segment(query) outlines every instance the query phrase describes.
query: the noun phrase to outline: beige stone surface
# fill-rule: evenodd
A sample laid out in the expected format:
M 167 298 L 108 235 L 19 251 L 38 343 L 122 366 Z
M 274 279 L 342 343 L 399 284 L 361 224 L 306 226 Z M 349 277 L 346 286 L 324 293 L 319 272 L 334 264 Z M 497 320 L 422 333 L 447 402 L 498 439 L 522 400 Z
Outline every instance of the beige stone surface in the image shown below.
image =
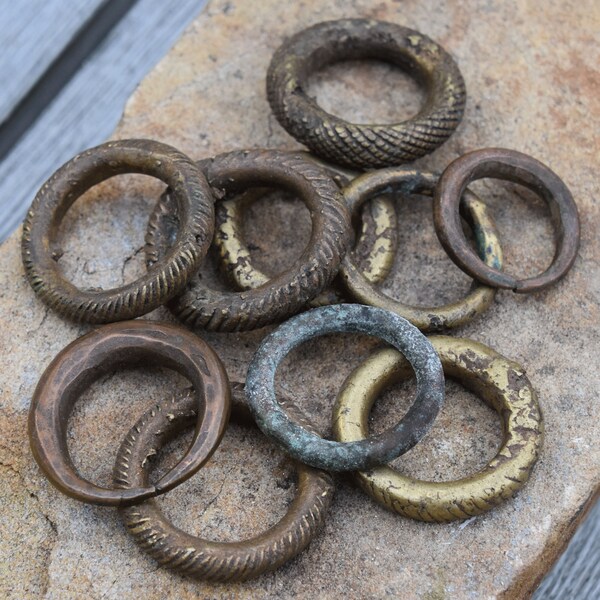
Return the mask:
M 214 0 L 132 97 L 116 137 L 156 137 L 198 158 L 240 147 L 298 148 L 270 114 L 263 83 L 271 54 L 286 36 L 323 19 L 358 16 L 389 20 L 418 29 L 440 42 L 457 58 L 470 93 L 464 122 L 446 146 L 418 163 L 425 168 L 440 169 L 466 150 L 499 145 L 530 153 L 553 168 L 570 187 L 579 206 L 583 225 L 581 250 L 572 272 L 558 285 L 533 297 L 500 292 L 490 312 L 455 334 L 473 338 L 522 363 L 539 394 L 548 432 L 543 453 L 529 484 L 514 500 L 483 516 L 463 523 L 433 526 L 404 519 L 377 506 L 341 477 L 327 526 L 302 555 L 278 571 L 245 584 L 215 585 L 196 582 L 168 573 L 139 551 L 122 527 L 115 510 L 83 505 L 62 496 L 45 481 L 31 457 L 26 437 L 27 412 L 36 381 L 57 351 L 90 328 L 68 323 L 43 307 L 26 283 L 20 261 L 18 232 L 2 246 L 0 254 L 0 432 L 0 593 L 3 597 L 94 598 L 378 598 L 384 596 L 421 599 L 526 597 L 566 543 L 582 511 L 595 495 L 600 481 L 597 414 L 600 273 L 598 267 L 598 124 L 600 117 L 600 5 L 594 0 L 502 1 L 498 0 L 371 2 L 365 0 L 321 2 Z M 258 433 L 232 426 L 213 459 L 197 476 L 159 501 L 178 526 L 214 539 L 231 540 L 258 533 L 281 516 L 294 491 L 283 455 Z M 117 285 L 143 271 L 141 247 L 146 219 L 160 187 L 143 177 L 120 177 L 92 191 L 71 211 L 64 228 L 62 266 L 71 279 L 86 287 Z M 86 476 L 108 485 L 117 444 L 142 412 L 184 382 L 170 374 L 137 369 L 111 374 L 95 384 L 78 404 L 69 431 L 74 462 Z M 441 480 L 462 476 L 486 464 L 500 441 L 499 419 L 471 394 L 449 381 L 446 407 L 425 441 L 395 464 L 409 474 Z M 400 251 L 394 273 L 384 288 L 411 302 L 443 302 L 467 290 L 469 280 L 442 254 L 431 225 L 429 199 L 403 200 L 399 211 Z M 404 117 L 419 106 L 419 89 L 395 70 L 379 65 L 340 65 L 314 77 L 314 92 L 325 107 L 354 120 Z M 286 360 L 280 372 L 278 387 L 296 399 L 326 433 L 334 395 L 346 376 L 378 343 L 369 339 L 338 336 L 309 343 Z M 551 228 L 545 205 L 517 187 L 484 181 L 476 186 L 492 207 L 501 233 L 509 269 L 525 274 L 541 270 L 552 257 Z M 273 273 L 285 266 L 306 242 L 310 226 L 298 202 L 271 199 L 258 204 L 249 215 L 247 233 L 257 264 Z M 202 334 L 222 355 L 232 379 L 242 380 L 249 360 L 265 330 L 246 334 Z M 375 431 L 397 419 L 410 400 L 410 384 L 390 390 L 374 410 Z M 183 450 L 184 438 L 160 459 L 163 468 Z M 267 234 L 261 232 L 265 219 L 271 219 Z M 151 318 L 170 318 L 162 309 Z

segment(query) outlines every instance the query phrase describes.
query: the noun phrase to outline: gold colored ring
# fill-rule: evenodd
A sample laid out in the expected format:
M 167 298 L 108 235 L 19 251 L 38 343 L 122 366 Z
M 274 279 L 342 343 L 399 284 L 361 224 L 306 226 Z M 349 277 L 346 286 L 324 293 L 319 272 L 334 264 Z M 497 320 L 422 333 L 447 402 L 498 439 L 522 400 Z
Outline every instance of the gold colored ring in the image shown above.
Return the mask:
M 471 476 L 449 482 L 429 482 L 410 478 L 387 466 L 355 473 L 355 477 L 361 488 L 380 504 L 406 517 L 422 521 L 441 522 L 464 519 L 481 514 L 513 496 L 526 482 L 539 455 L 543 439 L 543 421 L 536 394 L 520 365 L 507 359 L 488 347 L 472 340 L 442 336 L 433 336 L 428 339 L 440 356 L 445 375 L 455 378 L 480 397 L 502 417 L 503 442 L 497 454 L 482 470 Z M 411 376 L 411 369 L 407 360 L 396 350 L 387 349 L 375 353 L 350 374 L 339 394 L 333 412 L 334 437 L 341 442 L 354 442 L 368 437 L 368 417 L 375 399 L 386 387 Z

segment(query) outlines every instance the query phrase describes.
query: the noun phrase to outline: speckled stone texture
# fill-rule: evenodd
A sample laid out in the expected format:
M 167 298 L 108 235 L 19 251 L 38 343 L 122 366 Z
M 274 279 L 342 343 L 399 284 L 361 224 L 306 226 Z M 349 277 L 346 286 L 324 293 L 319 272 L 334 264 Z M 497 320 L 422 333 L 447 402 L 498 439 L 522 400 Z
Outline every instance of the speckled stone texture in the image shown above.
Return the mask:
M 0 258 L 0 353 L 0 593 L 3 597 L 94 598 L 378 598 L 384 596 L 421 599 L 527 597 L 565 544 L 600 483 L 597 410 L 600 273 L 598 267 L 598 121 L 600 117 L 600 5 L 595 1 L 548 0 L 544 3 L 468 0 L 458 3 L 412 0 L 402 2 L 265 0 L 260 2 L 213 1 L 131 99 L 116 137 L 154 137 L 199 158 L 245 146 L 298 147 L 269 114 L 264 79 L 270 56 L 286 35 L 324 19 L 359 16 L 387 19 L 424 32 L 453 53 L 464 75 L 469 95 L 464 121 L 449 142 L 417 165 L 437 170 L 465 151 L 487 146 L 504 146 L 532 154 L 564 178 L 580 208 L 583 236 L 580 254 L 571 273 L 555 287 L 530 297 L 500 291 L 491 310 L 456 334 L 483 342 L 524 366 L 539 396 L 547 427 L 544 451 L 530 481 L 514 500 L 474 520 L 446 525 L 429 525 L 404 519 L 379 507 L 341 477 L 324 531 L 299 558 L 276 572 L 248 583 L 224 586 L 198 583 L 164 571 L 136 548 L 113 509 L 85 506 L 60 495 L 42 477 L 31 456 L 26 437 L 27 410 L 38 377 L 59 350 L 90 327 L 69 324 L 47 310 L 28 287 L 21 264 L 18 232 L 1 247 Z M 159 501 L 179 527 L 222 541 L 255 534 L 282 516 L 294 486 L 282 454 L 258 433 L 231 425 L 221 447 L 200 474 Z M 143 273 L 143 235 L 149 212 L 162 187 L 145 178 L 122 176 L 88 193 L 69 214 L 64 225 L 62 267 L 67 275 L 83 287 L 118 285 Z M 75 464 L 88 477 L 108 485 L 117 446 L 131 425 L 150 405 L 186 383 L 172 374 L 138 369 L 106 376 L 83 395 L 68 430 Z M 445 407 L 424 442 L 393 464 L 407 474 L 441 480 L 464 475 L 483 465 L 494 455 L 500 436 L 496 415 L 455 383 L 449 381 Z M 463 294 L 470 282 L 444 255 L 433 232 L 429 199 L 400 201 L 400 257 L 385 289 L 408 302 L 444 302 Z M 345 335 L 317 339 L 294 351 L 284 362 L 275 383 L 311 415 L 321 432 L 327 433 L 334 394 L 355 365 L 380 343 Z M 347 118 L 390 120 L 415 113 L 420 98 L 417 86 L 387 66 L 352 65 L 330 67 L 312 79 L 313 90 L 325 108 Z M 502 236 L 507 269 L 524 276 L 541 270 L 553 257 L 550 222 L 545 205 L 517 186 L 483 181 L 473 186 L 492 207 Z M 268 197 L 250 210 L 246 231 L 257 265 L 269 273 L 279 272 L 294 259 L 308 239 L 309 222 L 300 203 Z M 202 335 L 220 352 L 232 379 L 241 380 L 254 350 L 267 331 Z M 387 392 L 374 410 L 372 431 L 381 431 L 405 411 L 414 387 L 405 384 Z M 173 462 L 189 436 L 159 457 L 156 476 Z M 151 317 L 169 319 L 162 309 Z

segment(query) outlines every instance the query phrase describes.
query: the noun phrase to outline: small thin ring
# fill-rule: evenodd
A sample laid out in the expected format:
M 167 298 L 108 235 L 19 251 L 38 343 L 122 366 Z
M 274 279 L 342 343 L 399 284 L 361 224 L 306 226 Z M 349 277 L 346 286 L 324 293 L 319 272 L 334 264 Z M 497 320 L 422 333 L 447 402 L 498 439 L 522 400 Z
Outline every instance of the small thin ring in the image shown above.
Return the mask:
M 543 290 L 565 276 L 575 261 L 579 247 L 580 235 L 580 226 L 577 207 L 569 190 L 561 179 L 545 165 L 530 156 L 513 150 L 490 148 L 471 152 L 457 159 L 448 166 L 440 178 L 434 197 L 434 222 L 437 235 L 449 256 L 463 271 L 484 284 L 497 288 L 510 289 L 518 293 L 529 293 Z M 549 206 L 556 236 L 556 250 L 552 264 L 540 275 L 520 280 L 504 272 L 500 272 L 491 265 L 483 264 L 467 243 L 461 227 L 458 208 L 461 195 L 471 182 L 486 177 L 510 181 L 526 186 L 545 200 Z
M 267 75 L 267 96 L 273 112 L 284 129 L 316 154 L 335 163 L 359 169 L 387 167 L 414 160 L 431 152 L 445 142 L 458 126 L 462 118 L 466 101 L 466 89 L 460 70 L 450 55 L 438 44 L 422 33 L 393 23 L 364 19 L 345 19 L 320 23 L 298 33 L 281 45 L 272 58 Z M 307 93 L 310 74 L 332 63 L 357 59 L 379 59 L 395 64 L 412 76 L 427 89 L 428 97 L 421 111 L 411 119 L 395 124 L 353 124 L 324 111 Z
M 107 325 L 76 340 L 59 353 L 44 372 L 35 390 L 30 409 L 28 427 L 31 450 L 38 464 L 51 483 L 66 495 L 84 502 L 108 506 L 119 506 L 133 504 L 166 492 L 189 478 L 210 458 L 221 438 L 228 422 L 230 407 L 230 394 L 228 378 L 222 363 L 211 347 L 195 335 L 179 326 L 140 320 Z M 125 490 L 103 488 L 81 478 L 73 466 L 66 441 L 67 424 L 74 405 L 81 393 L 96 380 L 111 369 L 132 366 L 137 364 L 161 366 L 176 370 L 190 380 L 196 392 L 195 402 L 198 410 L 198 420 L 192 444 L 180 462 L 154 485 L 137 487 Z
M 444 397 L 444 379 L 440 361 L 432 346 L 421 332 L 404 319 L 393 313 L 377 308 L 354 304 L 343 304 L 313 309 L 288 320 L 263 340 L 252 360 L 248 369 L 246 385 L 246 397 L 257 424 L 266 435 L 279 443 L 293 457 L 308 465 L 332 471 L 349 471 L 367 468 L 390 461 L 412 448 L 430 428 L 442 405 Z M 387 431 L 364 440 L 348 443 L 341 443 L 324 439 L 294 423 L 277 401 L 274 390 L 274 379 L 278 365 L 293 348 L 310 339 L 330 333 L 348 333 L 354 332 L 377 336 L 392 345 L 406 356 L 414 370 L 417 382 L 417 391 L 415 401 L 401 421 Z
M 502 420 L 503 442 L 495 457 L 478 473 L 461 479 L 445 482 L 427 482 L 401 475 L 398 471 L 386 466 L 355 474 L 356 480 L 364 491 L 382 505 L 406 517 L 423 521 L 444 522 L 469 518 L 481 514 L 507 500 L 524 486 L 539 455 L 543 441 L 543 420 L 536 394 L 520 365 L 505 358 L 490 348 L 472 340 L 432 335 L 430 341 L 440 357 L 446 376 L 453 377 L 478 395 L 499 414 Z M 339 394 L 333 412 L 333 426 L 336 439 L 347 442 L 363 439 L 368 433 L 368 421 L 371 408 L 377 397 L 385 388 L 401 380 L 411 378 L 410 364 L 395 350 L 383 350 L 374 354 L 350 375 Z
M 194 277 L 185 292 L 173 300 L 168 306 L 186 325 L 217 331 L 248 331 L 279 321 L 297 312 L 331 282 L 336 275 L 352 236 L 350 217 L 342 196 L 336 184 L 323 168 L 299 154 L 272 150 L 246 150 L 228 153 L 197 163 L 205 172 L 210 184 L 221 199 L 227 194 L 238 194 L 246 188 L 280 186 L 296 194 L 309 208 L 313 225 L 311 237 L 307 247 L 291 268 L 258 288 L 240 292 L 221 292 L 209 289 L 199 277 Z M 146 258 L 150 265 L 161 259 L 168 248 L 177 214 L 169 195 L 162 195 L 150 219 L 146 237 Z
M 300 553 L 310 542 L 322 525 L 333 497 L 334 487 L 331 475 L 295 462 L 298 478 L 297 493 L 286 514 L 278 523 L 260 535 L 238 542 L 214 542 L 190 535 L 175 527 L 167 518 L 154 500 L 119 511 L 122 521 L 139 546 L 163 566 L 192 577 L 213 581 L 243 581 L 277 568 Z M 147 457 L 163 445 L 168 439 L 195 419 L 196 408 L 189 390 L 185 390 L 170 400 L 163 402 L 144 415 L 131 430 L 120 447 L 114 471 L 115 485 L 126 488 L 148 485 Z M 232 384 L 234 400 L 232 418 L 253 424 L 246 405 L 236 397 L 236 384 Z M 310 429 L 310 425 L 294 405 L 286 401 L 287 409 L 294 415 L 294 419 Z
M 364 277 L 350 253 L 345 256 L 340 272 L 340 279 L 346 288 L 350 296 L 359 302 L 389 310 L 405 318 L 424 332 L 431 332 L 463 325 L 485 311 L 493 303 L 496 292 L 495 288 L 482 285 L 475 282 L 469 293 L 464 298 L 440 307 L 417 307 L 406 304 L 391 298 L 376 288 Z M 391 187 L 411 196 L 419 194 L 432 195 L 438 179 L 437 175 L 412 169 L 400 168 L 390 168 L 366 173 L 356 179 L 343 190 L 351 214 L 355 215 L 362 204 L 371 197 Z M 463 194 L 460 207 L 461 213 L 474 232 L 478 253 L 487 265 L 497 269 L 502 267 L 502 253 L 496 228 L 486 206 L 477 196 L 467 189 Z
M 51 308 L 69 319 L 90 323 L 104 323 L 131 319 L 148 313 L 172 298 L 183 290 L 187 282 L 197 270 L 211 243 L 214 227 L 214 201 L 211 190 L 203 174 L 189 158 L 171 146 L 150 140 L 120 140 L 106 143 L 87 150 L 72 159 L 55 172 L 38 192 L 24 222 L 22 238 L 22 258 L 28 280 L 38 297 Z M 181 225 L 170 251 L 143 276 L 128 284 L 116 288 L 99 291 L 84 291 L 69 283 L 60 271 L 57 259 L 62 253 L 56 246 L 55 240 L 60 224 L 69 208 L 85 192 L 93 186 L 109 178 L 123 173 L 139 173 L 153 176 L 165 182 L 170 188 L 181 218 Z

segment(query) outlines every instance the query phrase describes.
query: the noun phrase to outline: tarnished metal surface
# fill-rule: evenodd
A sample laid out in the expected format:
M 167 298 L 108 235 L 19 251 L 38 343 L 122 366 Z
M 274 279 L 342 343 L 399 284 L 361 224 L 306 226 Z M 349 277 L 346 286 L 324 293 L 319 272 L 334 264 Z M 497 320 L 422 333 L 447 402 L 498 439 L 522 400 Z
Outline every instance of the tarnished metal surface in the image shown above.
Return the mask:
M 491 509 L 514 495 L 527 481 L 540 452 L 543 439 L 543 421 L 536 394 L 521 365 L 505 358 L 490 348 L 472 340 L 442 336 L 433 336 L 428 339 L 439 354 L 446 376 L 453 377 L 478 395 L 499 414 L 502 421 L 503 442 L 495 457 L 480 471 L 473 475 L 452 481 L 432 482 L 418 480 L 402 475 L 395 469 L 385 466 L 358 473 L 354 476 L 361 488 L 382 505 L 404 516 L 418 520 L 442 522 L 469 518 Z M 372 355 L 349 376 L 338 396 L 333 415 L 334 436 L 341 442 L 355 442 L 368 436 L 369 413 L 378 395 L 387 387 L 401 380 L 410 378 L 412 373 L 410 363 L 396 350 L 382 350 Z
M 263 340 L 248 368 L 246 383 L 246 397 L 257 424 L 267 436 L 277 441 L 290 455 L 306 464 L 334 471 L 351 471 L 389 462 L 410 449 L 423 437 L 433 423 L 442 405 L 444 397 L 444 380 L 439 358 L 425 337 L 403 318 L 382 309 L 354 304 L 342 304 L 314 309 L 288 320 Z M 274 389 L 275 373 L 280 363 L 291 350 L 310 339 L 331 333 L 347 333 L 352 332 L 377 336 L 391 344 L 407 357 L 416 375 L 417 391 L 414 403 L 401 421 L 384 433 L 359 441 L 344 443 L 326 440 L 294 423 L 277 400 Z
M 321 527 L 333 497 L 334 485 L 331 476 L 325 472 L 294 462 L 298 478 L 296 495 L 283 518 L 268 530 L 253 538 L 236 542 L 215 542 L 187 534 L 173 525 L 161 511 L 155 501 L 151 500 L 139 505 L 122 509 L 121 515 L 124 525 L 139 545 L 163 566 L 192 577 L 214 581 L 240 581 L 255 577 L 264 572 L 274 570 L 301 552 L 309 543 Z M 148 487 L 150 457 L 179 431 L 193 424 L 198 417 L 192 389 L 182 391 L 145 414 L 130 431 L 120 448 L 115 467 L 115 485 L 124 488 Z M 243 385 L 233 384 L 233 418 L 248 424 L 253 423 L 243 396 Z M 310 431 L 314 431 L 302 412 L 290 401 L 281 401 L 294 420 Z
M 460 300 L 440 307 L 418 307 L 405 304 L 388 296 L 378 289 L 364 275 L 358 267 L 351 254 L 347 254 L 340 270 L 340 279 L 350 296 L 359 302 L 392 311 L 408 320 L 422 331 L 431 332 L 463 325 L 485 311 L 493 302 L 496 289 L 475 283 L 469 293 Z M 432 196 L 439 177 L 434 174 L 413 169 L 398 167 L 369 172 L 357 178 L 342 190 L 352 215 L 356 215 L 359 209 L 368 199 L 384 190 L 394 189 L 412 197 L 419 194 Z M 468 190 L 464 190 L 460 207 L 461 214 L 473 229 L 479 255 L 486 264 L 495 269 L 502 268 L 502 253 L 496 229 L 485 204 Z
M 487 148 L 468 153 L 452 162 L 442 174 L 434 196 L 434 221 L 437 235 L 448 254 L 459 267 L 477 280 L 494 287 L 512 290 L 519 293 L 529 293 L 543 290 L 566 275 L 576 258 L 580 240 L 580 228 L 578 211 L 570 191 L 559 177 L 545 165 L 528 155 L 512 150 L 497 148 Z M 549 207 L 555 230 L 556 250 L 552 264 L 540 275 L 520 280 L 506 273 L 500 272 L 492 265 L 483 264 L 467 243 L 460 222 L 458 206 L 463 192 L 470 183 L 481 178 L 493 178 L 510 181 L 526 186 L 545 200 Z
M 150 140 L 120 140 L 106 143 L 83 152 L 58 169 L 38 192 L 24 222 L 22 240 L 22 256 L 28 280 L 41 300 L 65 317 L 90 323 L 102 323 L 131 319 L 150 312 L 182 291 L 192 275 L 199 267 L 210 246 L 214 224 L 214 201 L 211 190 L 203 174 L 191 160 L 179 151 L 165 144 Z M 81 290 L 66 280 L 57 264 L 63 252 L 56 244 L 58 229 L 67 211 L 80 196 L 93 186 L 111 177 L 125 173 L 139 173 L 153 176 L 165 182 L 172 190 L 173 201 L 177 206 L 182 219 L 169 255 L 152 266 L 145 275 L 130 283 L 117 288 L 104 291 Z
M 461 73 L 451 56 L 440 46 L 425 35 L 393 23 L 364 19 L 343 19 L 320 23 L 299 32 L 281 46 L 273 56 L 267 75 L 267 94 L 271 107 L 280 123 L 288 132 L 318 155 L 338 164 L 361 169 L 393 166 L 424 156 L 437 148 L 452 134 L 461 121 L 466 101 L 466 89 Z M 307 93 L 309 75 L 334 62 L 353 59 L 377 59 L 393 63 L 418 80 L 427 90 L 427 99 L 421 111 L 414 117 L 404 122 L 389 125 L 357 124 L 350 123 L 324 111 Z
M 78 500 L 95 504 L 116 506 L 131 504 L 166 492 L 189 478 L 208 460 L 216 448 L 226 428 L 230 409 L 230 392 L 228 378 L 220 359 L 211 348 L 197 336 L 178 326 L 162 323 L 141 320 L 107 325 L 79 338 L 61 351 L 44 372 L 34 392 L 29 414 L 29 435 L 32 452 L 38 464 L 51 483 L 64 493 Z M 184 375 L 193 385 L 196 392 L 193 401 L 198 411 L 196 430 L 190 447 L 180 462 L 154 485 L 145 484 L 127 489 L 107 489 L 96 485 L 80 477 L 72 463 L 66 441 L 68 419 L 75 403 L 82 392 L 101 376 L 111 370 L 138 364 L 151 365 L 170 368 Z
M 273 150 L 246 150 L 223 154 L 200 163 L 214 192 L 222 198 L 229 194 L 238 194 L 245 189 L 253 187 L 281 187 L 297 195 L 310 209 L 313 226 L 309 245 L 291 268 L 256 289 L 229 293 L 208 289 L 199 276 L 194 277 L 185 292 L 169 304 L 169 308 L 184 322 L 191 326 L 220 331 L 238 331 L 255 329 L 281 320 L 297 312 L 330 283 L 336 275 L 341 261 L 351 241 L 350 216 L 337 185 L 320 166 L 298 154 Z M 152 265 L 166 255 L 172 235 L 177 229 L 177 212 L 168 195 L 163 195 L 151 217 L 148 227 L 146 252 L 148 265 Z

